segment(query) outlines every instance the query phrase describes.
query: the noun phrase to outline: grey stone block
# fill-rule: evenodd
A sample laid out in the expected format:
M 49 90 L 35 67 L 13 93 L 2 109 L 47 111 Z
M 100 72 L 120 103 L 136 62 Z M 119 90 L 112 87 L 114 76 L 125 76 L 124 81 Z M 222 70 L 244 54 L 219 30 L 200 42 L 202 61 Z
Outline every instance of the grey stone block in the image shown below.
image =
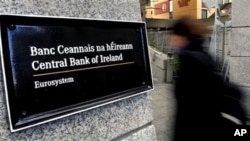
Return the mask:
M 232 7 L 232 25 L 233 27 L 242 26 L 249 26 L 250 24 L 250 20 L 249 15 L 250 11 L 249 6 L 250 8 L 250 1 L 248 0 L 235 0 L 234 2 L 233 0 Z
M 139 0 L 121 0 L 118 2 L 115 0 L 58 0 L 17 0 L 5 0 L 0 2 L 1 6 L 0 11 L 1 13 L 14 14 L 38 15 L 53 16 L 74 17 L 102 19 L 124 20 L 141 21 L 140 9 Z
M 152 126 L 149 126 L 138 131 L 139 132 L 134 133 L 128 137 L 124 139 L 120 140 L 123 141 L 155 141 L 157 140 L 155 135 L 153 134 L 155 134 L 155 130 L 154 126 L 150 125 Z
M 250 37 L 250 28 L 233 28 L 232 31 L 232 38 L 230 42 L 231 44 L 230 51 L 230 55 L 233 56 L 249 56 L 250 58 L 250 47 L 249 49 L 250 43 L 249 41 Z
M 152 121 L 153 119 L 152 114 L 152 110 L 149 104 L 148 94 L 144 94 L 101 107 L 74 115 L 51 122 L 27 129 L 13 133 L 10 132 L 9 128 L 7 112 L 2 90 L 1 88 L 0 107 L 1 107 L 0 112 L 0 140 L 39 140 L 43 141 L 54 140 L 84 140 L 88 141 L 99 140 L 110 140 L 131 131 L 144 125 Z
M 167 68 L 166 63 L 168 58 L 166 54 L 158 52 L 150 48 L 149 50 L 151 66 L 152 68 L 153 77 L 155 81 L 156 82 L 163 83 L 161 82 L 166 82 L 166 80 L 167 74 L 166 76 Z
M 244 86 L 250 86 L 250 79 L 249 75 L 250 71 L 250 63 L 249 61 L 250 57 L 230 57 L 229 63 L 230 67 L 229 73 L 230 77 L 230 81 L 234 82 L 239 85 Z
M 153 63 L 151 63 L 152 72 L 154 81 L 157 83 L 161 83 L 166 81 L 166 70 L 164 70 L 160 68 Z
M 156 51 L 150 48 L 149 51 L 151 63 L 163 70 L 166 70 L 166 65 L 165 63 L 168 58 L 166 54 L 160 52 L 156 52 Z

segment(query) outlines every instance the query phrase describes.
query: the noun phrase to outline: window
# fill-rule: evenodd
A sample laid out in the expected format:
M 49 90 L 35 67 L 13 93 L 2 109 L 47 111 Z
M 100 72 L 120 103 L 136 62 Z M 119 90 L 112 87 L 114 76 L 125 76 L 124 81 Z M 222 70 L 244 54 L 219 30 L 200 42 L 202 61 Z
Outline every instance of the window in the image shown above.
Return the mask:
M 229 0 L 224 0 L 224 4 L 229 3 Z
M 150 0 L 146 0 L 143 2 L 145 2 L 147 6 L 151 6 L 151 4 Z
M 218 4 L 221 5 L 222 5 L 224 0 L 217 0 Z
M 207 19 L 207 11 L 208 10 L 204 9 L 203 8 L 201 18 L 203 19 Z

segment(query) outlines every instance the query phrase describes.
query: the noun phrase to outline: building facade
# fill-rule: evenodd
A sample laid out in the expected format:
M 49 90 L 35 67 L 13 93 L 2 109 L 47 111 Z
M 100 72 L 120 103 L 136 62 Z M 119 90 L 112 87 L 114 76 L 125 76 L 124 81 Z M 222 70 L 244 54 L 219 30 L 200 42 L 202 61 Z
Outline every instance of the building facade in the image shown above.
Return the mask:
M 210 9 L 208 9 L 204 2 L 206 0 L 149 0 L 145 8 L 146 10 L 146 19 L 177 19 L 183 16 L 189 16 L 196 19 L 204 19 L 208 18 L 215 13 L 215 6 L 214 6 Z M 219 5 L 220 6 L 227 3 L 231 3 L 233 1 L 231 0 L 217 0 L 217 1 Z
M 152 0 L 148 2 L 145 8 L 146 8 L 146 18 L 151 19 L 169 19 L 170 17 L 169 18 L 170 8 L 170 1 L 168 0 L 156 0 L 152 1 Z

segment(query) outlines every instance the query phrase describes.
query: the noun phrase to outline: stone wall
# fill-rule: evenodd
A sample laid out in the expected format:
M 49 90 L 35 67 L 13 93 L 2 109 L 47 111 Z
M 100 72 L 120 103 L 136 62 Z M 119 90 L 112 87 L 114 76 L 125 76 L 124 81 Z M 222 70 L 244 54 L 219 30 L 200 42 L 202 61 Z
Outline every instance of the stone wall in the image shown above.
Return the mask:
M 247 109 L 249 118 L 250 118 L 250 41 L 249 43 L 250 35 L 250 21 L 249 16 L 250 8 L 249 10 L 250 5 L 250 1 L 248 0 L 235 0 L 234 2 L 233 0 L 232 11 L 232 27 L 230 45 L 231 45 L 230 50 L 230 80 L 231 80 L 240 86 L 245 92 L 244 103 Z
M 34 127 L 13 133 L 11 133 L 9 125 L 5 99 L 3 91 L 3 82 L 1 76 L 0 85 L 0 140 L 33 140 L 46 141 L 59 140 L 63 141 L 80 140 L 88 141 L 107 140 L 135 140 L 152 141 L 156 140 L 155 129 L 152 124 L 153 117 L 148 94 L 144 94 L 117 102 L 101 107 L 64 118 L 60 119 Z M 59 0 L 0 0 L 0 13 L 9 14 L 41 15 L 50 16 L 74 17 L 83 18 L 105 19 L 112 20 L 141 21 L 139 0 Z

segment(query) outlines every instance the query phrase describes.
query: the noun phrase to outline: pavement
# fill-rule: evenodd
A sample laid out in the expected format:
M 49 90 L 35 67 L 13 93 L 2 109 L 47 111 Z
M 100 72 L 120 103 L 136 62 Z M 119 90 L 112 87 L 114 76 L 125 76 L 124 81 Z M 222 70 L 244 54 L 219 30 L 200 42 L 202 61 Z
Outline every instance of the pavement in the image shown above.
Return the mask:
M 155 87 L 153 91 L 150 92 L 151 100 L 153 108 L 153 112 L 154 118 L 153 123 L 156 129 L 157 141 L 172 141 L 173 134 L 174 132 L 173 128 L 175 117 L 175 99 L 173 95 L 173 84 L 159 83 L 157 83 L 153 86 Z

